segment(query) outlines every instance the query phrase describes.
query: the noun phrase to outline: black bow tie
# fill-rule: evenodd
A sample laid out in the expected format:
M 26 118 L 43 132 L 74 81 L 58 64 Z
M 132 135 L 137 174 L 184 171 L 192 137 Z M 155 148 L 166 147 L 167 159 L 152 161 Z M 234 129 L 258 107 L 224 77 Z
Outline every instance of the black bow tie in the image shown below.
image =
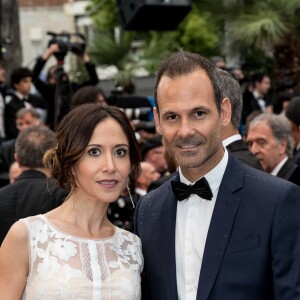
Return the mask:
M 193 185 L 187 185 L 179 181 L 171 181 L 173 192 L 178 200 L 180 201 L 186 199 L 192 194 L 196 194 L 200 197 L 207 200 L 211 200 L 213 196 L 212 192 L 208 183 L 206 179 L 204 177 L 199 180 Z

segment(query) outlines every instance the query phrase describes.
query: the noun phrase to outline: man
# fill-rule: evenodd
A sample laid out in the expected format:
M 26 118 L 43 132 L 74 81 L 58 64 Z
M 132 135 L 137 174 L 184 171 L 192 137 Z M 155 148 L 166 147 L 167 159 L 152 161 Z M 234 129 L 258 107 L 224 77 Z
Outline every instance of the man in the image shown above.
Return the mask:
M 156 169 L 161 175 L 162 176 L 167 172 L 167 168 L 168 168 L 164 153 L 165 151 L 164 145 L 162 143 L 162 137 L 159 135 L 146 139 L 141 145 L 141 148 L 142 160 L 150 163 L 153 164 Z
M 287 106 L 285 113 L 286 116 L 289 120 L 291 124 L 292 128 L 292 135 L 295 143 L 293 157 L 294 162 L 299 166 L 300 166 L 300 96 L 291 99 L 290 103 Z
M 292 159 L 293 149 L 294 145 L 290 123 L 285 116 L 266 113 L 259 115 L 250 122 L 247 137 L 247 143 L 251 152 L 256 156 L 265 171 L 273 175 L 290 181 L 300 186 L 300 167 L 297 166 Z
M 242 120 L 243 124 L 247 124 L 247 117 L 252 113 L 257 111 L 262 112 L 272 112 L 272 104 L 266 97 L 271 87 L 271 82 L 270 77 L 265 73 L 261 73 L 260 72 L 252 74 L 252 90 L 246 90 L 243 96 L 243 101 Z
M 138 199 L 142 196 L 144 196 L 147 192 L 147 190 L 151 183 L 155 181 L 159 178 L 161 177 L 160 174 L 151 163 L 144 161 L 142 162 L 141 163 L 141 172 L 136 182 L 135 193 L 136 194 Z
M 15 160 L 10 166 L 8 174 L 9 179 L 9 183 L 11 183 L 15 182 L 16 178 L 22 173 L 22 171 L 19 165 Z
M 223 144 L 226 148 L 240 160 L 246 164 L 252 167 L 256 168 L 260 170 L 262 169 L 259 163 L 253 154 L 250 152 L 248 147 L 242 138 L 241 134 L 239 133 L 239 129 L 241 117 L 242 107 L 242 92 L 239 83 L 227 72 L 223 70 L 219 69 L 217 71 L 219 76 L 223 97 L 229 99 L 231 106 L 231 120 L 228 125 L 224 126 L 222 134 Z
M 154 112 L 157 131 L 163 136 L 165 146 L 170 155 L 175 159 L 179 168 L 176 177 L 141 198 L 136 207 L 135 228 L 142 242 L 145 267 L 144 272 L 143 295 L 146 299 L 165 300 L 226 300 L 241 299 L 245 300 L 300 299 L 300 217 L 300 189 L 295 185 L 244 165 L 225 149 L 222 144 L 222 130 L 230 121 L 230 102 L 228 98 L 223 99 L 220 85 L 216 70 L 208 60 L 196 54 L 185 52 L 178 52 L 164 60 L 158 72 L 154 93 L 156 101 Z M 204 178 L 191 186 L 200 178 Z
M 16 146 L 16 159 L 23 173 L 16 178 L 15 182 L 0 189 L 0 245 L 12 224 L 21 218 L 42 213 L 46 213 L 61 204 L 65 196 L 64 191 L 57 187 L 54 181 L 48 178 L 49 175 L 46 169 L 44 169 L 42 159 L 46 151 L 56 145 L 56 141 L 54 133 L 49 128 L 37 126 L 32 126 L 20 133 L 17 139 Z
M 27 128 L 31 126 L 40 125 L 44 124 L 43 123 L 40 117 L 40 115 L 35 108 L 21 108 L 16 114 L 16 129 L 17 127 L 19 133 L 23 131 Z M 3 142 L 1 146 L 0 147 L 0 157 L 1 165 L 3 165 L 2 170 L 8 171 L 8 170 L 10 166 L 15 160 L 14 156 L 16 139 L 10 139 L 10 140 Z
M 90 79 L 81 84 L 78 84 L 74 82 L 70 82 L 68 76 L 63 69 L 63 61 L 57 58 L 58 64 L 50 67 L 48 71 L 46 81 L 41 80 L 39 77 L 42 70 L 48 60 L 52 56 L 57 56 L 61 51 L 59 45 L 55 43 L 53 43 L 45 50 L 42 56 L 38 57 L 33 70 L 33 81 L 36 88 L 46 101 L 48 106 L 48 112 L 46 124 L 51 128 L 54 129 L 63 116 L 71 109 L 71 98 L 74 92 L 75 92 L 80 88 L 84 86 L 98 84 L 99 80 L 96 71 L 95 65 L 91 62 L 90 58 L 85 50 L 81 53 L 75 53 L 83 62 Z
M 7 140 L 16 138 L 18 134 L 18 130 L 16 126 L 16 113 L 22 108 L 28 108 L 33 107 L 38 110 L 45 116 L 47 108 L 45 101 L 39 96 L 31 94 L 30 93 L 32 85 L 32 72 L 27 68 L 21 67 L 14 70 L 11 75 L 11 87 L 13 88 L 8 91 L 5 97 L 5 126 L 6 138 Z

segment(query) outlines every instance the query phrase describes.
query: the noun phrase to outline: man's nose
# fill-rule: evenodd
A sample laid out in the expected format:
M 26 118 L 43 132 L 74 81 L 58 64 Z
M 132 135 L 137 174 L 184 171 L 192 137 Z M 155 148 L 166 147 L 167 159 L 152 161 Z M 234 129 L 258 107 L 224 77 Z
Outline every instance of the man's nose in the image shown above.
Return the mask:
M 191 123 L 187 120 L 183 119 L 181 122 L 180 127 L 178 133 L 181 138 L 184 138 L 195 134 L 195 132 L 194 128 L 193 128 Z
M 257 143 L 253 142 L 253 144 L 252 142 L 250 146 L 249 144 L 249 149 L 255 156 L 259 151 L 259 146 L 258 148 Z

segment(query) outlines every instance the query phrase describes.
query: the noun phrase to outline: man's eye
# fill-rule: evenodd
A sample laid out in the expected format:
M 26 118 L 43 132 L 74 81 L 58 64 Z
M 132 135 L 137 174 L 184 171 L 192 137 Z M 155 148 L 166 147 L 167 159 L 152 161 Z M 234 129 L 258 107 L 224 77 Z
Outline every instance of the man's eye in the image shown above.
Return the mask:
M 177 115 L 173 114 L 171 115 L 169 115 L 165 118 L 168 120 L 172 120 L 170 121 L 175 120 L 177 119 Z
M 88 153 L 92 156 L 98 156 L 100 154 L 100 150 L 96 148 L 93 148 L 89 150 Z
M 264 146 L 266 143 L 266 141 L 264 140 L 258 140 L 257 142 L 260 146 Z
M 206 115 L 205 112 L 201 111 L 196 111 L 195 114 L 197 117 L 204 117 Z

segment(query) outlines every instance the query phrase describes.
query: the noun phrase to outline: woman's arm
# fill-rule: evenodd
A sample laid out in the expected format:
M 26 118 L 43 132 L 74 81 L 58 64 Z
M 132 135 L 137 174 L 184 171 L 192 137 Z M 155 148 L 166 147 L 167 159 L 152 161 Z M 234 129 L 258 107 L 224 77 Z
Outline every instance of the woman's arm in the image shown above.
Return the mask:
M 12 300 L 21 299 L 26 283 L 27 278 L 29 270 L 29 259 L 28 240 L 28 236 L 27 231 L 24 224 L 19 221 L 12 226 L 2 244 L 0 248 L 0 300 Z

